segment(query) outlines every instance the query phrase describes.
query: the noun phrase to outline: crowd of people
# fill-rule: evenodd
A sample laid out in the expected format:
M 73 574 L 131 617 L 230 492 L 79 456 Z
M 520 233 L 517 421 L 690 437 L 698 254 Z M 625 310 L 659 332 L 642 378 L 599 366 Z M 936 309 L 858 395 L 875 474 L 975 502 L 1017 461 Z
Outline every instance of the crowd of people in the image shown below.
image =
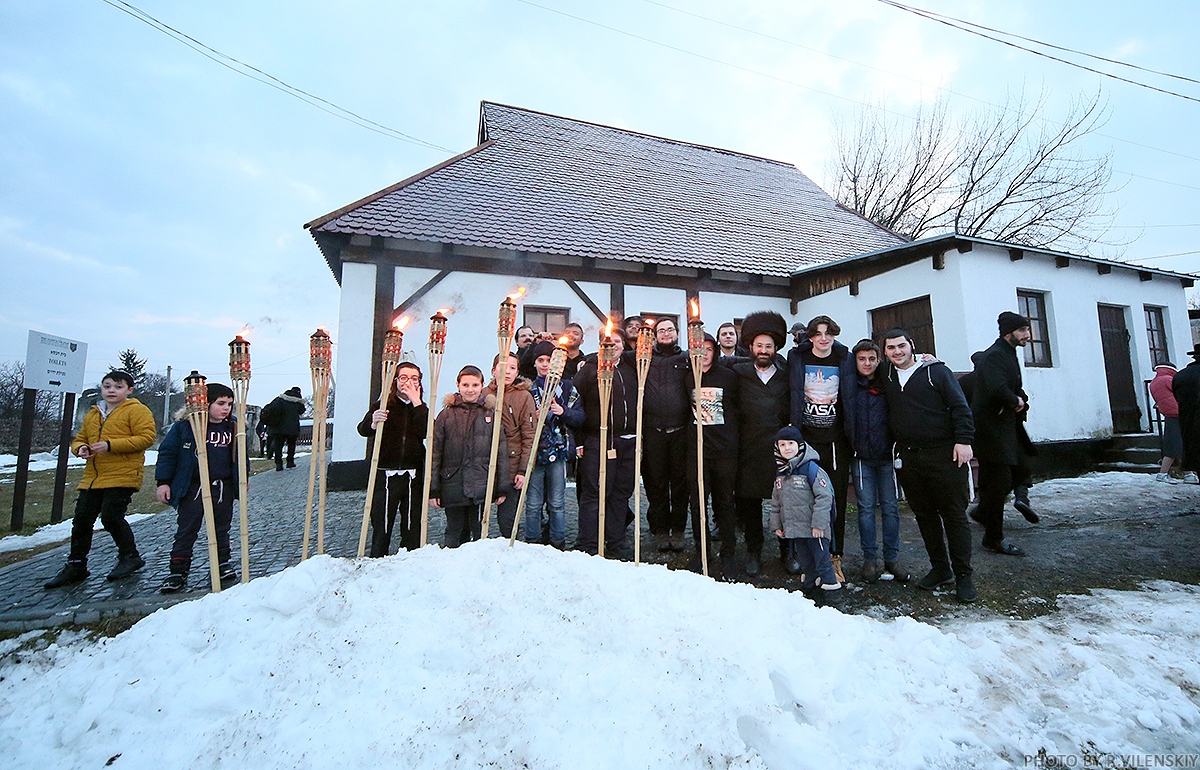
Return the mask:
M 974 369 L 959 379 L 943 362 L 917 351 L 910 333 L 899 327 L 846 347 L 838 323 L 824 314 L 790 328 L 778 312 L 761 311 L 703 338 L 699 390 L 674 320 L 630 317 L 610 333 L 617 353 L 603 439 L 597 355 L 582 353 L 583 328 L 571 323 L 563 333 L 567 371 L 551 388 L 548 379 L 555 346 L 550 335 L 522 326 L 515 334 L 516 350 L 493 360 L 490 374 L 466 365 L 435 417 L 426 401 L 421 368 L 411 361 L 399 364 L 386 403 L 372 402 L 356 428 L 361 436 L 382 442 L 372 507 L 370 556 L 389 554 L 397 525 L 399 548 L 419 547 L 428 421 L 434 419 L 429 498 L 447 519 L 443 545 L 452 548 L 481 537 L 482 506 L 495 502 L 500 530 L 508 534 L 519 521 L 525 540 L 565 550 L 568 478 L 574 475 L 578 514 L 576 550 L 622 554 L 631 523 L 642 526 L 630 503 L 636 486 L 639 392 L 636 339 L 643 326 L 651 326 L 654 343 L 641 401 L 641 471 L 652 547 L 664 552 L 694 551 L 689 568 L 700 569 L 702 531 L 724 581 L 760 574 L 767 533 L 775 535 L 783 568 L 801 578 L 802 591 L 823 605 L 844 602 L 843 559 L 850 483 L 854 484 L 862 581 L 911 580 L 901 558 L 899 504 L 902 494 L 914 515 L 931 569 L 915 583 L 925 591 L 952 585 L 959 601 L 973 602 L 971 518 L 983 526 L 982 549 L 1018 557 L 1026 552 L 1004 534 L 1004 507 L 1011 493 L 1015 508 L 1031 522 L 1039 521 L 1028 499 L 1034 448 L 1024 426 L 1030 408 L 1016 352 L 1030 341 L 1030 320 L 1010 311 L 999 314 L 997 341 L 972 357 Z M 98 515 L 118 545 L 118 564 L 107 577 L 120 580 L 145 566 L 124 516 L 131 494 L 140 487 L 142 458 L 156 436 L 149 410 L 131 397 L 133 378 L 116 370 L 103 379 L 100 402 L 89 412 L 71 450 L 88 461 L 76 508 L 69 560 L 47 589 L 85 580 L 93 524 Z M 178 529 L 163 592 L 183 589 L 202 518 L 194 436 L 181 419 L 164 438 L 155 472 L 159 500 L 178 508 Z M 1186 482 L 1197 483 L 1200 362 L 1176 374 L 1170 363 L 1160 366 L 1151 390 L 1167 422 L 1160 480 L 1175 482 L 1170 468 L 1181 460 Z M 237 485 L 231 390 L 209 382 L 208 458 L 222 579 L 237 577 L 229 562 L 229 531 Z M 277 471 L 291 465 L 304 400 L 293 388 L 262 410 Z M 604 532 L 600 532 L 600 463 L 606 463 Z M 978 506 L 969 512 L 973 458 L 978 466 Z M 536 420 L 546 401 L 548 415 L 535 447 Z M 492 457 L 494 420 L 499 419 L 502 439 Z M 703 465 L 697 466 L 697 430 L 703 430 Z M 745 545 L 745 561 L 735 564 L 739 530 Z M 495 466 L 492 500 L 487 500 L 489 470 Z
M 447 516 L 447 548 L 479 537 L 483 504 L 496 503 L 501 531 L 508 532 L 519 515 L 525 540 L 565 549 L 567 479 L 574 474 L 578 507 L 577 550 L 620 554 L 638 517 L 632 509 L 637 449 L 638 372 L 634 347 L 641 327 L 652 324 L 654 345 L 643 389 L 641 474 L 652 546 L 663 552 L 694 551 L 689 567 L 699 569 L 702 526 L 722 579 L 759 575 L 767 533 L 775 534 L 785 570 L 803 576 L 802 588 L 820 603 L 839 605 L 846 580 L 842 565 L 849 486 L 854 481 L 863 581 L 910 580 L 900 555 L 899 501 L 902 491 L 914 513 L 931 567 L 915 584 L 927 591 L 951 584 L 961 602 L 974 602 L 969 517 L 971 458 L 979 458 L 979 505 L 970 514 L 984 528 L 981 547 L 1000 554 L 1023 556 L 1024 550 L 1004 535 L 1003 510 L 1010 491 L 1027 519 L 1038 520 L 1028 500 L 1032 446 L 1023 426 L 1029 409 L 1016 352 L 1030 339 L 1030 321 L 1013 312 L 1000 314 L 996 343 L 976 356 L 976 367 L 963 384 L 945 364 L 915 350 L 911 335 L 899 327 L 883 333 L 881 346 L 865 338 L 849 348 L 837 339 L 841 331 L 835 320 L 824 315 L 790 328 L 779 313 L 764 311 L 746 315 L 739 330 L 730 322 L 704 338 L 700 394 L 675 320 L 629 317 L 610 334 L 617 351 L 604 446 L 601 442 L 601 403 L 596 354 L 582 353 L 583 329 L 574 323 L 564 331 L 567 371 L 551 391 L 546 381 L 555 347 L 551 335 L 526 326 L 516 330 L 514 352 L 494 360 L 487 384 L 480 368 L 464 366 L 435 420 L 430 497 Z M 413 491 L 424 473 L 423 440 L 430 417 L 416 364 L 402 364 L 387 404 L 372 403 L 357 430 L 372 441 L 383 425 L 381 462 L 372 512 L 372 556 L 385 556 L 397 521 L 403 547 L 414 547 L 421 500 Z M 499 446 L 493 501 L 484 500 L 497 406 L 504 439 Z M 699 499 L 696 429 L 703 430 L 704 502 Z M 599 531 L 600 463 L 607 463 L 604 532 Z M 533 444 L 537 413 L 547 398 L 549 413 L 536 448 Z M 745 560 L 735 564 L 739 530 L 745 546 Z M 504 403 L 497 405 L 497 382 L 505 378 Z M 515 508 L 526 486 L 524 511 Z

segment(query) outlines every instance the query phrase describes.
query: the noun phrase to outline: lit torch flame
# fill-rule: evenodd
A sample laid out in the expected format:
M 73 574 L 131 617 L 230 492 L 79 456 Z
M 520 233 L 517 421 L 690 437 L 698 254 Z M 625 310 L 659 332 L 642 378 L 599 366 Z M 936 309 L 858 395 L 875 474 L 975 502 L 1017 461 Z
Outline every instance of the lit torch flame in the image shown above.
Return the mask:
M 247 325 L 240 331 L 236 335 L 237 339 L 246 340 L 250 332 L 251 328 Z
M 409 316 L 405 315 L 396 321 L 393 326 L 398 331 L 402 331 L 408 324 L 411 320 Z
M 693 319 L 698 318 L 699 316 L 699 305 L 698 300 L 694 298 L 690 300 L 691 315 Z
M 606 338 L 610 338 L 614 327 L 613 319 L 609 318 L 606 324 L 604 333 Z
M 451 308 L 439 308 L 437 313 L 444 316 L 448 316 L 453 313 Z
M 569 341 L 569 338 L 565 335 L 559 337 L 557 341 L 559 346 L 565 347 Z
M 526 292 L 526 287 L 519 287 L 516 291 L 511 293 L 507 295 L 508 299 L 514 303 L 520 300 Z

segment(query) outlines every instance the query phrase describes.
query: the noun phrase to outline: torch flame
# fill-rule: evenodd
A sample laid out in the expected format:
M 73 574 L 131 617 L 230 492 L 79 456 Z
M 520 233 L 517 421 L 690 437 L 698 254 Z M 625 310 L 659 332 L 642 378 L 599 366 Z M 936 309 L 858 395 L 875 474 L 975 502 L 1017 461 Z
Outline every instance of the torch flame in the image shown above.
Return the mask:
M 393 326 L 398 331 L 403 330 L 411 320 L 409 316 L 405 315 L 396 321 Z
M 327 328 L 323 325 L 319 325 L 321 326 L 318 326 L 317 331 L 328 334 L 328 332 Z
M 652 329 L 656 322 L 654 318 L 648 316 L 644 318 L 644 326 Z
M 251 327 L 247 325 L 240 331 L 235 335 L 237 339 L 246 340 L 251 330 Z
M 613 320 L 610 318 L 608 318 L 605 328 L 604 333 L 606 337 L 611 337 L 614 326 Z
M 437 312 L 439 314 L 446 316 L 450 315 L 452 312 L 452 308 L 439 308 Z
M 698 300 L 694 298 L 690 300 L 691 315 L 693 319 L 698 318 L 699 316 L 699 305 Z
M 558 337 L 558 345 L 565 347 L 569 341 L 569 338 L 565 335 Z
M 520 300 L 526 292 L 526 287 L 519 287 L 516 291 L 511 293 L 507 295 L 507 298 L 514 303 Z

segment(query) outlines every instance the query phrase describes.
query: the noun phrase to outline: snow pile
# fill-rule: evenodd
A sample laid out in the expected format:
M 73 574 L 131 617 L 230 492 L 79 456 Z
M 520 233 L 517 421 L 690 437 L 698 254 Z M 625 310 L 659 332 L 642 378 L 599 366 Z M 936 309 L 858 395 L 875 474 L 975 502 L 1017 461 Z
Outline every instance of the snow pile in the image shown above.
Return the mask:
M 208 767 L 327 768 L 483 766 L 552 768 L 673 767 L 823 768 L 886 765 L 890 768 L 1010 766 L 1037 752 L 1074 753 L 1089 742 L 1108 752 L 1196 751 L 1200 712 L 1194 699 L 1200 685 L 1200 589 L 1163 583 L 1135 593 L 1107 592 L 1066 601 L 1067 611 L 1035 621 L 957 620 L 949 633 L 906 618 L 886 622 L 819 609 L 798 594 L 718 583 L 690 574 L 491 540 L 454 551 L 428 548 L 382 560 L 314 559 L 282 573 L 156 613 L 114 639 L 95 645 L 57 645 L 0 669 L 0 733 L 7 768 L 99 767 L 114 756 L 114 768 Z
M 56 469 L 58 462 L 58 452 L 57 448 L 50 452 L 34 453 L 30 456 L 29 472 L 36 472 Z M 0 454 L 0 474 L 16 474 L 18 457 L 12 454 Z M 86 465 L 86 460 L 74 455 L 69 455 L 67 462 L 68 467 L 76 467 Z M 147 450 L 144 466 L 154 466 L 157 461 L 157 450 Z
M 70 539 L 73 519 L 68 512 L 68 519 L 54 524 L 44 525 L 28 535 L 6 535 L 0 539 L 0 553 L 21 550 L 38 547 L 42 545 L 61 542 Z M 131 524 L 158 514 L 130 514 L 125 517 L 127 522 Z M 98 517 L 94 525 L 94 531 L 101 531 L 105 527 Z

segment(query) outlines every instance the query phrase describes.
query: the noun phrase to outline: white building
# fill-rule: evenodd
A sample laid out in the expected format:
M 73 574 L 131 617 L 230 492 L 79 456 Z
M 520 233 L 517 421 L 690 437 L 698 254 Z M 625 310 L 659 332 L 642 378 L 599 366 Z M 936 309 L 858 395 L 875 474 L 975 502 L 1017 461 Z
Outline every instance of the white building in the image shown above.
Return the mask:
M 510 291 L 526 286 L 517 322 L 558 332 L 568 320 L 585 326 L 585 350 L 592 350 L 606 314 L 684 314 L 687 298 L 698 297 L 708 329 L 756 310 L 772 309 L 795 321 L 825 313 L 838 321 L 846 344 L 898 324 L 912 331 L 918 344 L 961 372 L 971 370 L 970 354 L 995 340 L 997 314 L 1014 309 L 1034 318 L 1035 343 L 1025 349 L 1025 384 L 1031 398 L 1029 430 L 1036 441 L 1094 438 L 1148 427 L 1144 388 L 1156 358 L 1178 361 L 1192 343 L 1184 290 L 1193 284 L 1189 275 L 951 235 L 911 243 L 844 208 L 790 164 L 485 102 L 476 148 L 307 224 L 341 287 L 337 364 L 338 406 L 348 425 L 379 393 L 379 355 L 384 331 L 401 315 L 411 316 L 404 347 L 426 369 L 427 317 L 440 307 L 452 308 L 438 397 L 454 390 L 455 373 L 467 363 L 487 368 L 496 352 L 497 306 Z M 351 429 L 336 432 L 330 483 L 344 486 L 363 473 L 366 442 Z

